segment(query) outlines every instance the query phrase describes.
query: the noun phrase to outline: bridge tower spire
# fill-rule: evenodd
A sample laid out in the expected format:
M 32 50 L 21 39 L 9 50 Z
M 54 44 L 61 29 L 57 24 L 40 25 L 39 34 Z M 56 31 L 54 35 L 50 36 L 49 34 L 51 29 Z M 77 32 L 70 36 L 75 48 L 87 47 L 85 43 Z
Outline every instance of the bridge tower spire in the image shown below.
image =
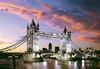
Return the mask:
M 36 24 L 34 20 L 33 19 L 31 23 L 28 27 L 27 25 L 27 36 L 28 34 L 27 43 L 27 51 L 30 52 L 35 52 L 39 51 L 39 38 L 38 34 L 39 30 L 39 24 Z

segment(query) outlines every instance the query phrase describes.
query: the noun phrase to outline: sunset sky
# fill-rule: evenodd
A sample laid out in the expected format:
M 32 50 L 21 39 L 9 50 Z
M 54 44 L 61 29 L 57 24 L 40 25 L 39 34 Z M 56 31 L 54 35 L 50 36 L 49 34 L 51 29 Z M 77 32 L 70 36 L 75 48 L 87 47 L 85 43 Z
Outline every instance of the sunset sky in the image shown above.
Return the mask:
M 65 27 L 72 31 L 72 39 L 73 43 L 72 44 L 73 48 L 80 47 L 85 48 L 83 47 L 91 46 L 96 49 L 100 49 L 100 13 L 100 0 L 0 0 L 0 48 L 3 48 L 7 46 L 11 45 L 15 43 L 26 35 L 26 26 L 31 23 L 31 20 L 34 19 L 37 24 L 39 21 L 40 26 L 40 30 L 46 32 L 52 33 L 56 33 L 58 34 L 62 33 L 63 29 Z M 48 47 L 47 46 L 50 41 L 53 45 L 54 46 L 59 46 L 61 42 L 61 40 L 48 38 L 44 38 L 40 37 L 40 48 L 44 47 Z M 17 49 L 13 50 L 14 51 L 25 51 L 26 47 L 26 43 L 25 42 L 22 46 Z

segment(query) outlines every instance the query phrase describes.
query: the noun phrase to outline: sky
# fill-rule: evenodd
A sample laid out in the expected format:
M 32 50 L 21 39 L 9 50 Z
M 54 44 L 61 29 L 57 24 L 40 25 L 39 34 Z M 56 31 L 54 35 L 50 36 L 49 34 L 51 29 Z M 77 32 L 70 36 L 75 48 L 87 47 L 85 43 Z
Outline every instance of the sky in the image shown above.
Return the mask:
M 100 0 L 0 0 L 0 48 L 3 48 L 7 46 L 11 45 L 15 43 L 26 35 L 26 26 L 31 23 L 32 19 L 34 19 L 37 24 L 39 21 L 40 26 L 40 30 L 46 32 L 52 33 L 56 33 L 58 34 L 62 33 L 63 29 L 66 27 L 67 29 L 72 31 L 72 38 L 71 38 L 73 42 L 72 45 L 74 48 L 79 47 L 86 48 L 84 47 L 90 46 L 96 49 L 100 49 L 100 12 Z M 47 48 L 48 43 L 51 42 L 54 47 L 57 46 L 61 45 L 61 40 L 56 39 L 46 38 L 40 37 L 40 41 L 39 39 L 40 44 L 40 48 L 46 47 Z M 17 49 L 13 50 L 14 51 L 25 51 L 26 49 L 26 43 Z

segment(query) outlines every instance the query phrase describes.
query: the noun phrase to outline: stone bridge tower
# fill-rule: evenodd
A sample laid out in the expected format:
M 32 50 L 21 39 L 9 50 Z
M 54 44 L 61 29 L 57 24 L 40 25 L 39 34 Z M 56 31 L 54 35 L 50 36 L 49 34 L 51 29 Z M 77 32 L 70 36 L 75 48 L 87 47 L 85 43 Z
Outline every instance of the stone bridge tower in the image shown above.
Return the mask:
M 27 51 L 30 52 L 35 52 L 39 51 L 39 38 L 38 34 L 39 30 L 39 24 L 36 24 L 33 19 L 31 23 L 28 27 L 27 25 Z
M 61 49 L 62 53 L 67 53 L 71 52 L 72 48 L 71 43 L 71 31 L 68 31 L 65 27 L 64 30 L 62 34 L 64 38 L 62 40 L 62 45 Z

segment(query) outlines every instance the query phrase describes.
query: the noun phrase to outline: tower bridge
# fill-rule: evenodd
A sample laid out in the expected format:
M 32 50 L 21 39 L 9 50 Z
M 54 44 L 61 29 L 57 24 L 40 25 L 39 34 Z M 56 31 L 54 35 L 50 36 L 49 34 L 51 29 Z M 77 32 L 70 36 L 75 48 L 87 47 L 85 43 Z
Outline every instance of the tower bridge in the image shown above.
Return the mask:
M 32 23 L 28 26 L 27 27 L 27 35 L 30 36 L 27 40 L 27 50 L 31 49 L 34 53 L 35 52 L 39 51 L 39 36 L 44 37 L 53 38 L 57 39 L 61 39 L 62 41 L 62 49 L 66 51 L 67 52 L 71 52 L 71 46 L 70 42 L 71 38 L 71 31 L 69 31 L 65 28 L 63 32 L 60 34 L 51 33 L 43 32 L 39 30 L 39 24 L 35 24 L 34 20 L 32 20 Z
M 71 41 L 71 31 L 68 31 L 65 27 L 64 30 L 61 34 L 49 33 L 41 31 L 40 32 L 39 24 L 37 24 L 33 21 L 35 20 L 32 20 L 31 24 L 27 26 L 27 35 L 20 40 L 14 44 L 5 48 L 1 49 L 0 50 L 1 51 L 5 51 L 3 52 L 8 51 L 9 51 L 17 48 L 23 44 L 23 43 L 27 42 L 27 52 L 33 52 L 31 53 L 39 52 L 40 48 L 39 47 L 39 37 L 46 37 L 50 38 L 61 39 L 62 43 L 62 46 L 60 48 L 60 54 L 66 53 L 66 54 L 70 52 L 71 52 L 72 48 Z

